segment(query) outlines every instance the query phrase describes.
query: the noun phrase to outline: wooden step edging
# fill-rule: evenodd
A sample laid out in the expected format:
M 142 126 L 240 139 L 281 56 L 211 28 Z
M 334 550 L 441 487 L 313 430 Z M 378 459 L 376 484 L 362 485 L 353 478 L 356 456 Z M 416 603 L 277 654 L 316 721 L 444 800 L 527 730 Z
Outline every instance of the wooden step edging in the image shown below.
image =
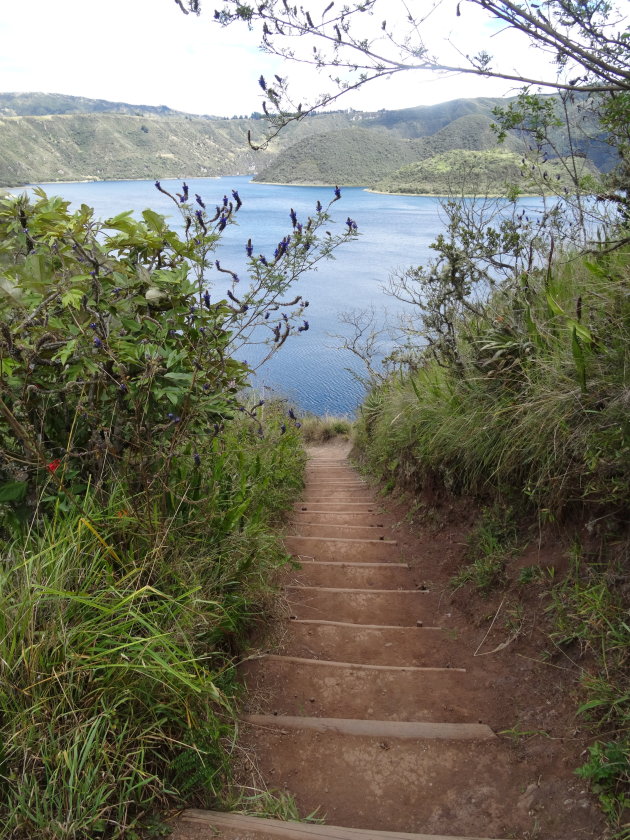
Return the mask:
M 407 632 L 416 630 L 421 631 L 438 631 L 443 632 L 443 628 L 436 626 L 413 626 L 409 627 L 397 625 L 358 624 L 350 622 L 316 619 L 304 619 L 290 618 L 291 623 L 298 624 L 319 625 L 352 628 L 359 630 L 367 629 L 382 630 L 403 630 Z
M 306 540 L 316 542 L 323 542 L 328 543 L 333 542 L 355 544 L 397 545 L 398 545 L 398 541 L 381 539 L 375 540 L 371 539 L 349 538 L 321 537 L 304 536 L 297 534 L 285 536 L 287 540 L 295 539 Z
M 257 659 L 265 659 L 274 662 L 292 664 L 323 666 L 338 668 L 344 668 L 354 670 L 368 670 L 402 672 L 440 672 L 466 673 L 466 668 L 455 668 L 431 666 L 397 666 L 355 663 L 342 662 L 331 660 L 298 657 L 294 656 L 288 656 L 277 654 L 264 654 L 250 658 Z M 355 625 L 359 627 L 362 625 Z
M 353 828 L 338 826 L 284 821 L 268 818 L 246 816 L 241 814 L 191 809 L 187 809 L 178 817 L 181 822 L 197 825 L 200 829 L 209 829 L 220 840 L 220 835 L 215 832 L 222 829 L 248 834 L 259 831 L 264 835 L 282 840 L 489 840 L 489 838 L 444 836 Z
M 364 562 L 342 561 L 322 561 L 309 559 L 299 561 L 302 568 L 310 566 L 325 566 L 359 568 L 403 568 L 409 570 L 410 568 L 409 563 L 379 562 Z M 295 571 L 301 571 L 299 569 Z
M 363 737 L 392 738 L 402 740 L 495 740 L 497 736 L 490 727 L 484 724 L 427 722 L 380 720 L 368 720 L 345 718 L 334 718 L 270 715 L 245 715 L 241 721 L 257 726 L 270 727 L 276 729 L 298 729 Z
M 292 585 L 285 585 L 282 589 L 289 590 L 294 590 L 312 592 L 348 593 L 357 594 L 429 594 L 431 590 L 425 589 L 387 589 L 353 588 L 342 588 L 318 586 L 310 586 L 296 584 Z

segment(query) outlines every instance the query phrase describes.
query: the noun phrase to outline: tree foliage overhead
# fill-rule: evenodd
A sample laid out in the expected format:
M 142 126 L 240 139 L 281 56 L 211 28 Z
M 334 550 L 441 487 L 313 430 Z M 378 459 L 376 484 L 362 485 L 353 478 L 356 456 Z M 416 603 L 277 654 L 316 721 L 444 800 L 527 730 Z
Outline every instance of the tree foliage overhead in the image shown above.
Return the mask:
M 427 22 L 440 3 L 426 4 L 413 0 L 392 6 L 391 0 L 365 0 L 341 5 L 325 0 L 298 6 L 283 0 L 263 0 L 255 5 L 237 0 L 225 0 L 222 8 L 214 11 L 214 18 L 224 25 L 240 20 L 260 29 L 262 47 L 270 53 L 318 67 L 333 67 L 340 75 L 337 92 L 328 91 L 327 102 L 346 90 L 358 87 L 376 78 L 413 70 L 458 72 L 501 78 L 521 83 L 584 91 L 621 92 L 630 90 L 630 57 L 628 46 L 630 34 L 625 21 L 609 0 L 545 0 L 539 3 L 508 0 L 462 0 L 453 6 L 453 16 L 465 17 L 469 4 L 479 6 L 500 24 L 521 33 L 533 44 L 549 52 L 555 60 L 556 70 L 552 76 L 522 73 L 496 64 L 489 53 L 461 54 L 461 61 L 455 63 L 439 55 L 428 41 Z M 272 103 L 284 93 L 283 84 L 265 90 Z M 199 14 L 201 3 L 188 1 L 189 10 Z

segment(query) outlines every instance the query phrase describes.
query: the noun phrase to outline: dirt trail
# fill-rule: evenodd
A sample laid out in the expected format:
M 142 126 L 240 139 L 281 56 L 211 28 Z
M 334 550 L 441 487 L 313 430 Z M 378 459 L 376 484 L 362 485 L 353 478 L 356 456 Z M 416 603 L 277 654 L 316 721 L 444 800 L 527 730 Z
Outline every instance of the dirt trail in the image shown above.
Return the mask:
M 497 838 L 529 840 L 594 840 L 603 836 L 595 808 L 571 772 L 571 763 L 554 738 L 542 738 L 526 747 L 498 732 L 514 724 L 512 698 L 522 680 L 532 676 L 532 691 L 549 691 L 542 708 L 550 707 L 556 688 L 553 676 L 523 669 L 505 673 L 506 659 L 473 656 L 480 632 L 468 637 L 453 617 L 453 609 L 438 579 L 436 558 L 424 565 L 417 546 L 405 544 L 375 492 L 347 462 L 345 450 L 332 446 L 311 451 L 304 494 L 296 506 L 285 544 L 302 566 L 285 577 L 287 616 L 282 620 L 279 644 L 243 666 L 252 701 L 243 722 L 245 748 L 253 754 L 264 786 L 293 794 L 302 814 L 317 812 L 326 825 L 307 825 L 188 810 L 175 829 L 176 839 L 270 840 L 278 837 L 328 840 Z

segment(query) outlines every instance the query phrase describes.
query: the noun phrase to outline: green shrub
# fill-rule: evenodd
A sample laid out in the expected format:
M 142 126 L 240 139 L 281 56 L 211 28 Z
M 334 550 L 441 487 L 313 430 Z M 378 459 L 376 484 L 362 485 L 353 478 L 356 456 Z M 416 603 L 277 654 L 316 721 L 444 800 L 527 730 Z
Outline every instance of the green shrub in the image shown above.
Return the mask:
M 0 837 L 69 840 L 134 836 L 163 809 L 189 803 L 207 807 L 230 803 L 230 755 L 238 690 L 233 667 L 254 622 L 265 618 L 275 570 L 289 559 L 272 527 L 301 488 L 305 458 L 297 424 L 281 405 L 252 399 L 245 389 L 250 369 L 234 356 L 255 330 L 272 353 L 305 327 L 302 298 L 289 289 L 302 272 L 354 232 L 318 239 L 319 227 L 330 219 L 324 208 L 280 243 L 273 259 L 250 256 L 248 285 L 219 264 L 232 286 L 225 297 L 206 287 L 219 235 L 241 205 L 237 195 L 222 202 L 214 215 L 192 208 L 185 185 L 176 203 L 183 211 L 184 235 L 177 235 L 156 212 L 145 210 L 139 222 L 127 213 L 100 224 L 87 206 L 71 214 L 66 203 L 38 192 L 33 203 L 25 197 L 0 201 L 0 549 Z

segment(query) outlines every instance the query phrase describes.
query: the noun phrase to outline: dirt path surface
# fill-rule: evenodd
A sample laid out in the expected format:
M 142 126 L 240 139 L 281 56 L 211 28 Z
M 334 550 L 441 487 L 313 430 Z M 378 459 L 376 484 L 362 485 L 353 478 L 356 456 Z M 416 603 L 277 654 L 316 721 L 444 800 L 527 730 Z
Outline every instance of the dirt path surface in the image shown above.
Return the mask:
M 277 643 L 243 666 L 251 700 L 243 722 L 243 746 L 256 765 L 255 785 L 292 793 L 303 815 L 317 812 L 326 825 L 308 825 L 188 810 L 175 828 L 176 840 L 270 840 L 277 837 L 327 840 L 495 838 L 529 840 L 599 840 L 606 835 L 593 800 L 572 772 L 576 759 L 566 698 L 567 675 L 523 657 L 475 655 L 484 635 L 446 595 L 445 558 L 455 542 L 456 530 L 438 540 L 408 532 L 346 460 L 346 449 L 330 446 L 311 450 L 304 496 L 296 505 L 285 545 L 302 566 L 284 577 L 287 614 L 279 623 Z M 527 730 L 528 738 L 510 736 L 507 732 Z

